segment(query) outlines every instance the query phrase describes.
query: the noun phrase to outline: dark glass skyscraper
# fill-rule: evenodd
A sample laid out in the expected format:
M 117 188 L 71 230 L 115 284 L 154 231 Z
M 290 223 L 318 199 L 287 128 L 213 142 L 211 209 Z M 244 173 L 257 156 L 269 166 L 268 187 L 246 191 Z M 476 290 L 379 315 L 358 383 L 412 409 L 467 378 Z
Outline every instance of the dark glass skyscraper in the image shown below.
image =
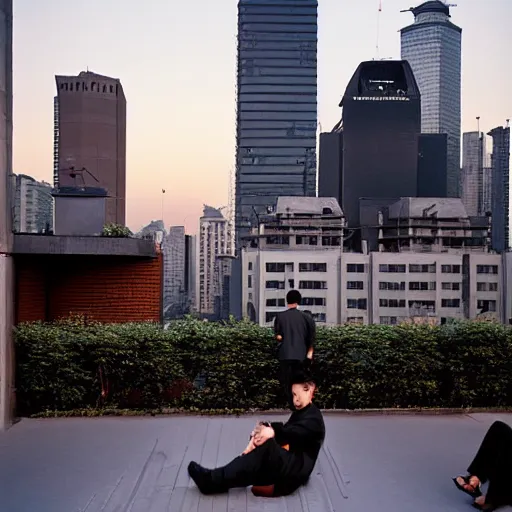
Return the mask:
M 275 206 L 277 197 L 281 195 L 316 196 L 316 137 L 317 113 L 317 0 L 240 0 L 238 7 L 237 143 L 236 152 L 235 220 L 237 233 L 242 232 L 255 222 L 258 215 Z
M 396 198 L 417 196 L 418 141 L 420 133 L 421 112 L 419 91 L 410 66 L 406 61 L 368 61 L 360 64 L 349 83 L 342 101 L 343 144 L 342 189 L 341 205 L 350 226 L 358 226 L 360 220 L 360 198 Z
M 493 149 L 491 158 L 492 164 L 492 190 L 491 194 L 492 214 L 492 248 L 497 251 L 504 251 L 508 249 L 510 245 L 510 233 L 509 229 L 510 205 L 509 187 L 510 171 L 510 126 L 500 127 L 495 128 L 488 133 L 493 139 Z

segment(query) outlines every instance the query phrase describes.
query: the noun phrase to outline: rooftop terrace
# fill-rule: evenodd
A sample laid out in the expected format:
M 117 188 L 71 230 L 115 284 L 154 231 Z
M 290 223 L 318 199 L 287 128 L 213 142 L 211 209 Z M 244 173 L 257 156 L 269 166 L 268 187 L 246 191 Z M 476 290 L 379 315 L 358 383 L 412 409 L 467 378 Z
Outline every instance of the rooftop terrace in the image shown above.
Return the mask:
M 23 420 L 0 437 L 0 510 L 8 512 L 175 512 L 179 511 L 282 512 L 347 512 L 398 511 L 430 512 L 436 510 L 445 512 L 471 510 L 471 499 L 456 489 L 450 478 L 464 472 L 486 431 L 494 420 L 500 419 L 512 425 L 512 415 L 481 414 L 452 416 L 374 415 L 351 415 L 327 413 L 326 418 L 327 438 L 309 484 L 289 497 L 273 499 L 255 498 L 248 489 L 233 489 L 228 495 L 202 496 L 188 477 L 186 464 L 193 459 L 208 467 L 225 464 L 246 446 L 248 434 L 258 417 L 183 417 Z

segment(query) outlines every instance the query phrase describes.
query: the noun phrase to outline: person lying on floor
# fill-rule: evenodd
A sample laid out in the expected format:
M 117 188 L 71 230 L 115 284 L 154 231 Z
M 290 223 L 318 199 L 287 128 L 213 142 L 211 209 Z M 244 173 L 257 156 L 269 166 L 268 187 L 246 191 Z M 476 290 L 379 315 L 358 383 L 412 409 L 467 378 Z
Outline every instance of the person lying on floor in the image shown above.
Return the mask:
M 253 493 L 262 496 L 284 496 L 292 493 L 307 481 L 313 470 L 325 437 L 325 426 L 321 412 L 312 402 L 315 384 L 308 372 L 301 368 L 296 371 L 292 381 L 292 390 L 295 408 L 287 422 L 259 423 L 252 432 L 249 444 L 244 452 L 225 466 L 214 469 L 207 469 L 192 460 L 188 467 L 188 473 L 203 494 L 214 494 L 227 492 L 231 488 L 253 486 Z
M 512 427 L 500 421 L 496 421 L 491 426 L 486 434 L 476 455 L 469 467 L 467 476 L 459 476 L 453 479 L 457 487 L 464 492 L 474 498 L 473 506 L 483 511 L 491 511 L 503 506 L 512 505 Z M 489 481 L 487 495 L 482 494 L 481 485 Z

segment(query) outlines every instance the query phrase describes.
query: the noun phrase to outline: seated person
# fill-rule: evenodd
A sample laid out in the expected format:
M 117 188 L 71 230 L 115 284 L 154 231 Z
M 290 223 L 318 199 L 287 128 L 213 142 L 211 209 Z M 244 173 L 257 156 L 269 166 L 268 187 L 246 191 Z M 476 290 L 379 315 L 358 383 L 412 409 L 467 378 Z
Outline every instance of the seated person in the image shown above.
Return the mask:
M 454 478 L 455 485 L 461 490 L 474 498 L 473 506 L 481 510 L 492 511 L 499 507 L 512 504 L 512 428 L 501 421 L 496 421 L 489 429 L 474 459 L 468 469 L 468 475 Z M 481 489 L 481 484 L 489 482 L 487 494 L 483 495 Z
M 315 385 L 308 372 L 301 368 L 295 372 L 292 381 L 292 390 L 295 409 L 286 423 L 277 422 L 267 423 L 259 423 L 252 432 L 249 444 L 242 454 L 223 467 L 214 469 L 207 469 L 192 460 L 188 467 L 189 474 L 203 494 L 213 494 L 227 492 L 230 488 L 239 487 L 256 486 L 264 492 L 252 491 L 256 494 L 268 496 L 284 496 L 292 493 L 307 481 L 314 468 L 317 458 L 325 437 L 325 426 L 321 412 L 312 402 Z

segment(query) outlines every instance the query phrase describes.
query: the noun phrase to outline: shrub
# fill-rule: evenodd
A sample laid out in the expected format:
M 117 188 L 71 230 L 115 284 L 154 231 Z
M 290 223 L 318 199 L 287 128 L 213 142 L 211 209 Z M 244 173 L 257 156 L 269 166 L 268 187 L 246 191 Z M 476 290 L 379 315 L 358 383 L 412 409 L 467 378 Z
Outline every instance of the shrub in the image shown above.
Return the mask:
M 165 330 L 155 323 L 106 325 L 86 323 L 80 317 L 51 324 L 35 323 L 18 325 L 15 332 L 17 356 L 17 401 L 20 415 L 29 415 L 54 411 L 64 411 L 96 409 L 144 409 L 157 410 L 168 407 L 197 411 L 222 410 L 226 411 L 277 408 L 285 405 L 277 378 L 276 343 L 270 330 L 245 321 L 219 324 L 189 318 L 173 322 Z M 512 406 L 512 334 L 508 327 L 492 323 L 459 322 L 445 326 L 412 325 L 390 326 L 366 326 L 350 325 L 318 329 L 313 369 L 319 385 L 316 402 L 324 408 L 490 407 Z

